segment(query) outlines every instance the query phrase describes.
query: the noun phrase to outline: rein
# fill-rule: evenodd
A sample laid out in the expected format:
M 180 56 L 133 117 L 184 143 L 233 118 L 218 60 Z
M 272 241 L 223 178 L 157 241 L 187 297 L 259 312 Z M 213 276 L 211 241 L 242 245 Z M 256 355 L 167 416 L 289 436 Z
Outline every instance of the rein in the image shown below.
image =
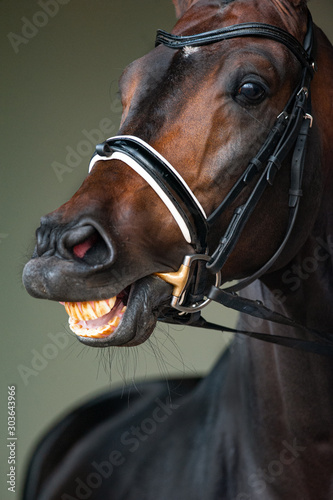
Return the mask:
M 185 256 L 182 266 L 177 272 L 155 274 L 173 286 L 171 308 L 158 320 L 173 324 L 180 324 L 241 334 L 291 348 L 327 356 L 333 356 L 333 346 L 324 333 L 306 327 L 266 307 L 261 302 L 240 297 L 236 293 L 267 272 L 278 258 L 288 241 L 295 222 L 302 190 L 302 179 L 305 160 L 308 134 L 312 125 L 310 84 L 316 68 L 313 56 L 313 23 L 309 15 L 308 29 L 303 46 L 291 35 L 280 28 L 262 23 L 245 23 L 190 36 L 177 36 L 161 30 L 157 32 L 156 45 L 162 44 L 174 50 L 211 44 L 235 37 L 261 37 L 271 39 L 283 44 L 291 51 L 302 65 L 302 73 L 300 81 L 257 154 L 249 163 L 247 168 L 215 211 L 207 217 L 202 207 L 182 177 L 162 155 L 140 138 L 125 135 L 113 137 L 98 145 L 90 163 L 89 172 L 98 161 L 117 159 L 124 162 L 146 180 L 170 211 L 179 227 L 185 240 L 192 245 L 196 253 Z M 247 222 L 268 186 L 272 186 L 283 162 L 293 148 L 289 195 L 289 218 L 284 238 L 274 255 L 254 274 L 227 288 L 221 289 L 221 271 L 238 240 Z M 269 321 L 301 329 L 320 338 L 321 342 L 311 341 L 230 328 L 208 322 L 201 315 L 201 311 L 211 300 L 230 308 Z M 244 189 L 256 177 L 260 177 L 245 203 L 237 207 L 226 231 L 212 255 L 208 256 L 207 240 L 209 232 L 217 219 L 238 197 Z M 215 275 L 215 285 L 205 294 L 207 271 Z

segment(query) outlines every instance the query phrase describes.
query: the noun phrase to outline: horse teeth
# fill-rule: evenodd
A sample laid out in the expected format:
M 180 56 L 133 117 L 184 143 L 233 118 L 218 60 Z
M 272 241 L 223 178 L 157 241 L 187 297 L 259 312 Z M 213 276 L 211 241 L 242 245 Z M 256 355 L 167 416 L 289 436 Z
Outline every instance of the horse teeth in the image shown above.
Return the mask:
M 70 317 L 76 320 L 87 321 L 92 319 L 96 319 L 105 315 L 109 313 L 114 306 L 116 301 L 116 297 L 103 301 L 75 302 L 65 302 L 64 304 L 66 311 Z
M 69 317 L 69 325 L 71 329 L 76 335 L 84 337 L 95 338 L 102 338 L 106 337 L 110 335 L 115 331 L 119 324 L 126 310 L 126 306 L 123 306 L 120 312 L 119 312 L 111 319 L 107 323 L 103 325 L 96 326 L 87 324 L 87 320 L 81 320 L 77 319 L 72 316 Z
M 106 337 L 113 333 L 118 326 L 127 307 L 124 304 L 120 311 L 121 302 L 120 301 L 112 314 L 108 315 L 115 306 L 118 298 L 116 297 L 101 301 L 77 302 L 62 302 L 69 316 L 69 325 L 72 331 L 76 334 L 83 337 L 100 338 Z M 98 320 L 94 324 L 93 320 Z M 111 319 L 107 319 L 111 316 Z
M 93 319 L 98 318 L 105 315 L 106 314 L 111 310 L 116 300 L 116 298 L 115 296 L 112 300 L 114 299 L 112 307 L 110 304 L 109 306 L 109 301 L 101 301 L 95 302 L 95 318 L 89 318 L 89 317 L 86 319 Z

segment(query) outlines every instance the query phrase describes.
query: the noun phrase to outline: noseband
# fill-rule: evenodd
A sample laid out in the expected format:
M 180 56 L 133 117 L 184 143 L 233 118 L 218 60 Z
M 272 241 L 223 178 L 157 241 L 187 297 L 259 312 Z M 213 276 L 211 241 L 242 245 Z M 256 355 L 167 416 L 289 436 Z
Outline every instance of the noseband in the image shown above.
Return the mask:
M 280 28 L 262 23 L 245 23 L 190 36 L 177 36 L 161 30 L 157 32 L 156 45 L 162 44 L 175 50 L 206 45 L 237 37 L 260 37 L 274 40 L 286 46 L 300 62 L 302 69 L 300 81 L 257 154 L 249 163 L 244 172 L 215 211 L 207 217 L 202 207 L 182 177 L 162 155 L 140 138 L 126 135 L 113 137 L 98 145 L 89 167 L 89 172 L 98 160 L 120 159 L 140 175 L 155 191 L 172 214 L 186 241 L 193 246 L 195 254 L 186 256 L 178 272 L 156 274 L 161 278 L 173 285 L 172 308 L 161 317 L 160 321 L 242 333 L 249 336 L 281 345 L 325 355 L 333 355 L 333 347 L 321 332 L 317 332 L 265 307 L 262 303 L 240 297 L 236 293 L 267 272 L 278 258 L 288 241 L 295 222 L 302 190 L 302 178 L 305 160 L 308 134 L 312 125 L 310 84 L 316 68 L 313 56 L 313 22 L 309 15 L 308 29 L 303 46 L 291 35 Z M 292 152 L 289 198 L 289 218 L 285 235 L 279 247 L 269 261 L 253 274 L 230 287 L 221 290 L 221 271 L 238 240 L 248 220 L 268 186 L 272 186 L 284 159 Z M 320 337 L 320 343 L 253 332 L 235 330 L 210 323 L 203 319 L 200 311 L 212 300 L 238 311 L 281 324 L 301 328 Z M 255 177 L 259 178 L 246 202 L 237 207 L 227 229 L 214 252 L 209 256 L 207 241 L 210 230 L 216 221 L 239 196 L 244 189 Z M 205 294 L 207 271 L 215 275 L 215 285 Z

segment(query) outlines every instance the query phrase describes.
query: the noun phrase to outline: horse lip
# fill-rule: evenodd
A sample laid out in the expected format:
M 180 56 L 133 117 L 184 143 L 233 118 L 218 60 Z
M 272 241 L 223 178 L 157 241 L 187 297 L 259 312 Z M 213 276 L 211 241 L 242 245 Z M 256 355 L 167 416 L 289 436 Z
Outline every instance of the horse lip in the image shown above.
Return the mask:
M 68 301 L 76 302 L 84 299 L 84 294 L 89 292 L 84 285 L 87 285 L 87 280 L 92 275 L 96 275 L 96 267 L 90 267 L 83 262 L 73 260 L 61 259 L 54 255 L 52 256 L 34 257 L 28 261 L 23 270 L 23 283 L 28 293 L 32 296 L 36 298 L 58 301 L 64 301 L 64 297 Z M 99 293 L 99 288 L 95 292 L 95 300 L 101 300 L 107 298 Z M 109 297 L 113 295 L 110 290 Z
M 71 301 L 90 300 L 90 296 L 85 299 L 84 294 L 92 294 L 91 278 L 98 276 L 97 284 L 94 288 L 94 300 L 102 300 L 115 295 L 115 286 L 119 291 L 119 283 L 113 278 L 111 285 L 112 290 L 104 291 L 99 283 L 105 282 L 105 273 L 110 273 L 110 268 L 114 263 L 116 253 L 114 249 L 110 238 L 100 224 L 89 219 L 85 219 L 80 222 L 80 227 L 84 228 L 82 234 L 89 235 L 91 231 L 89 227 L 98 232 L 103 239 L 108 249 L 108 256 L 101 264 L 97 263 L 90 265 L 83 260 L 72 256 L 65 258 L 55 254 L 38 256 L 36 249 L 30 260 L 25 264 L 22 277 L 24 286 L 29 294 L 36 298 L 59 301 L 63 301 L 65 296 L 67 301 Z M 63 240 L 61 245 L 66 246 Z M 123 289 L 128 283 L 122 286 Z
M 172 289 L 171 286 L 156 276 L 148 276 L 139 280 L 131 285 L 126 311 L 119 325 L 114 332 L 107 337 L 101 338 L 93 338 L 76 336 L 80 341 L 86 345 L 93 347 L 124 346 L 128 346 L 137 345 L 144 342 L 154 330 L 156 324 L 160 309 L 165 307 L 166 302 L 169 301 Z

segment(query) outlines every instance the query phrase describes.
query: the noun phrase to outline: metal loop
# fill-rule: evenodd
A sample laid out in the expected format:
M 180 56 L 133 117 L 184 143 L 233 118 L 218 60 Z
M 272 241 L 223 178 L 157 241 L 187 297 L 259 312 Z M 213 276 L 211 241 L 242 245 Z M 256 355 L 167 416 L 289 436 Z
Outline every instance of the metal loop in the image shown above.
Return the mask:
M 210 303 L 213 300 L 208 298 L 200 302 L 195 303 L 190 306 L 182 306 L 181 304 L 184 293 L 186 286 L 191 265 L 195 261 L 201 260 L 206 261 L 210 261 L 211 257 L 205 254 L 195 254 L 193 255 L 189 255 L 185 257 L 183 264 L 181 268 L 185 267 L 188 268 L 188 273 L 187 278 L 182 291 L 177 297 L 174 293 L 171 302 L 171 306 L 181 312 L 186 313 L 192 313 L 200 311 Z M 221 286 L 221 274 L 219 270 L 216 274 L 215 284 L 216 288 Z M 164 279 L 160 274 L 158 276 Z M 179 273 L 173 273 L 176 275 Z

